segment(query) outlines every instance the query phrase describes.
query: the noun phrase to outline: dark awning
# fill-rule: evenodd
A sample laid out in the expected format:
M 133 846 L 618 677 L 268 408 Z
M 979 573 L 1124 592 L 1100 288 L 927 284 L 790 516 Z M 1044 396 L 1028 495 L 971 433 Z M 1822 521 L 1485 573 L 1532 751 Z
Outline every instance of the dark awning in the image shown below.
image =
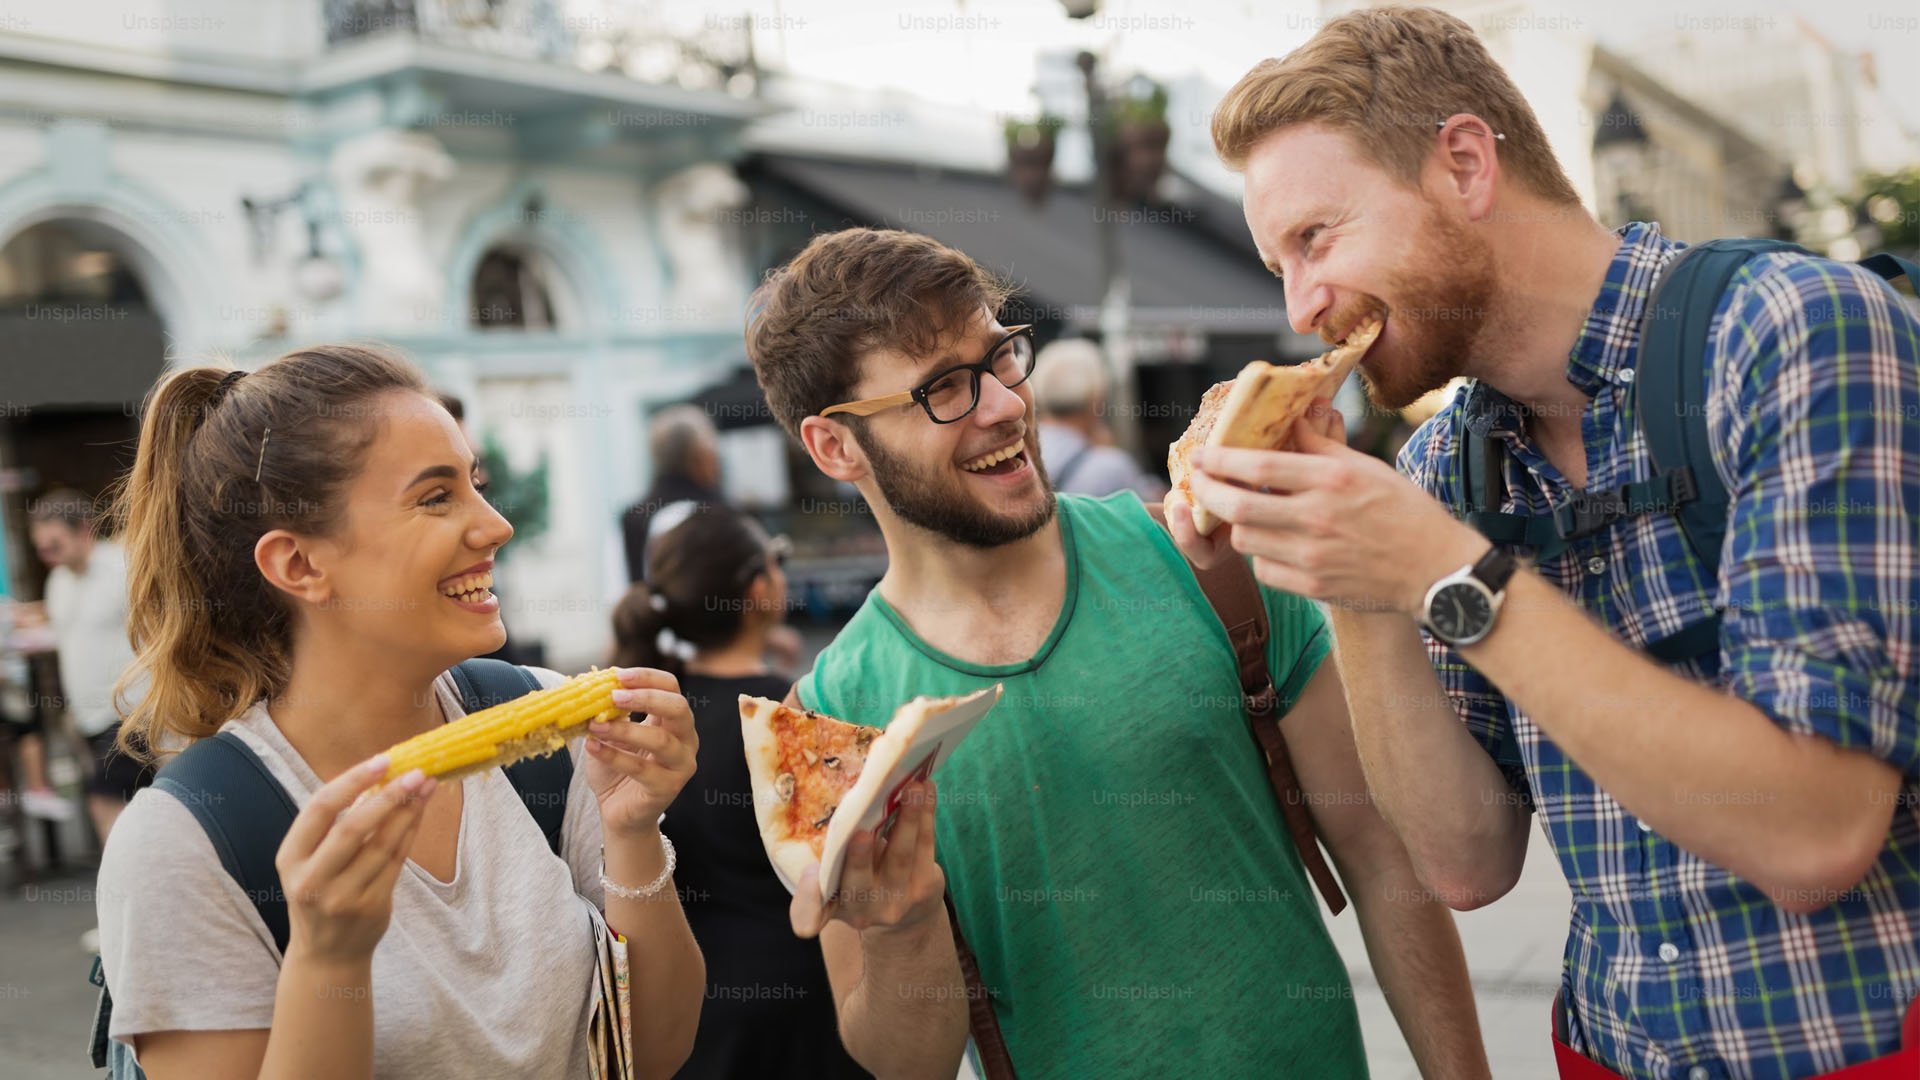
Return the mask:
M 1287 326 L 1281 289 L 1259 261 L 1235 205 L 1200 191 L 1184 205 L 1157 205 L 1116 212 L 1097 208 L 1088 187 L 1056 187 L 1045 206 L 1030 207 L 1004 176 L 900 165 L 767 155 L 759 164 L 768 172 L 871 223 L 920 232 L 958 248 L 1023 286 L 1036 304 L 1052 308 L 1061 321 L 1092 330 L 1104 292 L 1096 214 L 1115 214 L 1137 328 L 1183 326 L 1223 333 L 1274 333 L 1283 339 L 1283 352 L 1314 356 L 1322 348 L 1316 340 L 1298 337 Z
M 139 404 L 163 369 L 166 344 L 161 320 L 150 310 L 100 304 L 68 304 L 50 301 L 0 313 L 0 374 L 6 388 L 4 406 L 20 409 L 85 406 L 123 408 Z
M 751 367 L 743 356 L 726 378 L 706 386 L 691 395 L 684 403 L 700 407 L 711 420 L 717 430 L 725 431 L 776 423 Z

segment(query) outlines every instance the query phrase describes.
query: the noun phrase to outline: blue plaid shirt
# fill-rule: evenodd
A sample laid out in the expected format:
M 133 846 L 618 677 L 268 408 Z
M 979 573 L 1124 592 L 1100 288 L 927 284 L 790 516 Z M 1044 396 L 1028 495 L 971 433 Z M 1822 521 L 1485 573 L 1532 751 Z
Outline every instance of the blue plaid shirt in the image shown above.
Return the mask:
M 1732 502 L 1719 579 L 1707 577 L 1670 514 L 1627 519 L 1538 565 L 1538 572 L 1625 643 L 1639 648 L 1717 610 L 1724 612 L 1719 655 L 1675 669 L 1741 697 L 1791 732 L 1814 734 L 1894 764 L 1905 780 L 1885 849 L 1865 879 L 1815 913 L 1797 916 L 1775 906 L 1761 890 L 1648 831 L 1453 649 L 1425 638 L 1442 684 L 1469 729 L 1537 812 L 1574 895 L 1561 1000 L 1571 1046 L 1626 1076 L 1681 1079 L 1806 1077 L 1897 1050 L 1902 1012 L 1920 990 L 1920 468 L 1920 323 L 1880 279 L 1856 267 L 1800 255 L 1771 254 L 1749 261 L 1720 303 L 1711 335 L 1707 416 L 1715 457 Z M 1650 224 L 1629 224 L 1568 363 L 1567 379 L 1593 399 L 1581 422 L 1592 491 L 1650 477 L 1652 463 L 1633 414 L 1632 386 L 1643 310 L 1656 277 L 1681 247 Z M 1494 433 L 1506 448 L 1507 512 L 1542 515 L 1575 492 L 1529 440 L 1515 404 L 1484 384 L 1471 384 L 1412 437 L 1398 467 L 1449 506 L 1462 506 L 1461 433 Z

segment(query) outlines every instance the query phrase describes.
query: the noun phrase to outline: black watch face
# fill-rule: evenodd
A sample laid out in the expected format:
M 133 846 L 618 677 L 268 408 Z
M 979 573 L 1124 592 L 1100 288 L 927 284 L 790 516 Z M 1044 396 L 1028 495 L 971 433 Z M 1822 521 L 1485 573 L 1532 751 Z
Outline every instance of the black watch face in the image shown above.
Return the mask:
M 1490 598 L 1485 591 L 1463 582 L 1446 585 L 1435 594 L 1427 612 L 1429 625 L 1442 640 L 1457 641 L 1471 639 L 1483 634 L 1491 624 L 1494 614 Z

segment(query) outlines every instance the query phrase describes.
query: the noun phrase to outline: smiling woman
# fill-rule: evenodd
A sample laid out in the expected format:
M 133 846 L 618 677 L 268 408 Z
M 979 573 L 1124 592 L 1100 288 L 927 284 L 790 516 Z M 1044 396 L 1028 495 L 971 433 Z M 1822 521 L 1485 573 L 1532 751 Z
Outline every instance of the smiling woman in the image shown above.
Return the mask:
M 516 699 L 493 684 L 560 686 L 559 673 L 466 663 L 503 643 L 492 561 L 514 530 L 482 494 L 472 453 L 456 422 L 406 360 L 379 349 L 325 345 L 288 354 L 251 373 L 194 367 L 171 374 L 148 398 L 135 465 L 116 500 L 129 566 L 133 679 L 152 686 L 124 723 L 126 749 L 167 759 L 153 786 L 130 802 L 103 853 L 98 898 L 114 1077 L 131 1053 L 151 1080 L 314 1074 L 347 1077 L 465 1074 L 549 1078 L 585 1076 L 608 1039 L 630 1047 L 633 1074 L 672 1074 L 689 1055 L 701 997 L 703 962 L 671 885 L 675 856 L 657 824 L 692 772 L 697 739 L 689 706 L 668 674 L 633 668 L 600 672 L 553 695 Z M 627 981 L 624 948 L 646 958 L 644 976 Z M 628 986 L 630 1013 L 594 987 Z M 533 771 L 498 767 L 550 748 Z M 483 697 L 493 709 L 453 728 Z

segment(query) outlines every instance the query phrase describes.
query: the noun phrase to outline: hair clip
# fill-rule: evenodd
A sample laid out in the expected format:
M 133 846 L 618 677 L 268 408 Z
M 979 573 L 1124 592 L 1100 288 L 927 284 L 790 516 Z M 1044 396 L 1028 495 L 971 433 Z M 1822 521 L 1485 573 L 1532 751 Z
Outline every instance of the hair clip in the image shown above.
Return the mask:
M 260 482 L 264 461 L 264 455 L 271 430 L 270 426 L 263 430 L 263 436 L 256 465 L 256 473 L 255 478 L 256 484 Z

